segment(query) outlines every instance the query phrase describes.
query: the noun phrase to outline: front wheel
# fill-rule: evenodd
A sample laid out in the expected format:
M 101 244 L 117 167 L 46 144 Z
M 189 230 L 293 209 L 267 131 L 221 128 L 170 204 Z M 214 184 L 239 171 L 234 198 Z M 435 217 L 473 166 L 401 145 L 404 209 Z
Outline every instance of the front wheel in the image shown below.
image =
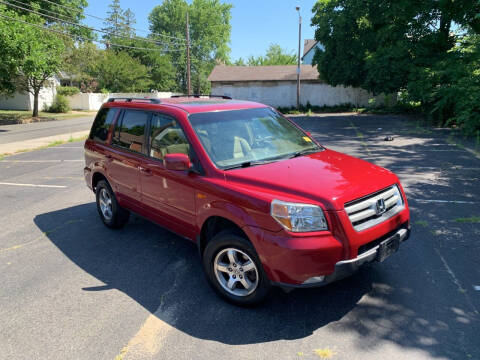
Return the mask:
M 255 305 L 264 300 L 268 293 L 270 288 L 270 283 L 263 269 L 260 261 L 252 245 L 244 238 L 233 232 L 227 230 L 219 233 L 208 243 L 205 249 L 203 257 L 203 265 L 207 278 L 215 291 L 226 300 L 236 305 L 245 306 L 250 306 Z

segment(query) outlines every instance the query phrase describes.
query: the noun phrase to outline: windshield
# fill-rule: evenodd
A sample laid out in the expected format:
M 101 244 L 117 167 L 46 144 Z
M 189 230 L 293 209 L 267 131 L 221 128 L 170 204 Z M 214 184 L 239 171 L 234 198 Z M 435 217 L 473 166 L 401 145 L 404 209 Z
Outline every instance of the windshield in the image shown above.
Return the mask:
M 192 125 L 210 158 L 218 168 L 223 169 L 254 165 L 254 164 L 288 158 L 322 150 L 322 149 L 299 129 L 289 121 L 270 108 L 253 109 L 200 113 L 190 115 L 189 119 Z

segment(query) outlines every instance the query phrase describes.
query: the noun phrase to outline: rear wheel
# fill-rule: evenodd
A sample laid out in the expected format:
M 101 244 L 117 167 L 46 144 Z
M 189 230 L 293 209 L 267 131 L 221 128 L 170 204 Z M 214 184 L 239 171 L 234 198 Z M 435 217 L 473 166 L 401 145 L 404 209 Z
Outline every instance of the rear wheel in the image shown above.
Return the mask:
M 268 279 L 264 272 L 260 261 L 252 245 L 246 239 L 231 231 L 227 230 L 219 233 L 208 243 L 205 249 L 203 257 L 203 265 L 207 278 L 214 289 L 218 294 L 228 301 L 237 305 L 244 306 L 250 306 L 255 305 L 264 300 L 268 293 L 270 288 L 270 284 Z
M 123 227 L 129 219 L 129 212 L 121 207 L 120 207 L 113 191 L 108 183 L 104 180 L 100 180 L 96 187 L 96 197 L 97 209 L 100 216 L 104 224 L 108 227 L 117 229 Z

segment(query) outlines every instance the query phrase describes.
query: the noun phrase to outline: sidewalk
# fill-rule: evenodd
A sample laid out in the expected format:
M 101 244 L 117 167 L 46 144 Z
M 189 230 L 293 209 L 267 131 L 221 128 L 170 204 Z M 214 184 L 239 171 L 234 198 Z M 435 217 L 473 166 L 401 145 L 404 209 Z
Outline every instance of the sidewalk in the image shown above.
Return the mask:
M 0 154 L 11 154 L 23 150 L 31 150 L 48 145 L 56 141 L 67 141 L 72 138 L 79 138 L 88 135 L 94 118 L 92 116 L 78 118 L 28 124 L 10 125 L 0 126 Z

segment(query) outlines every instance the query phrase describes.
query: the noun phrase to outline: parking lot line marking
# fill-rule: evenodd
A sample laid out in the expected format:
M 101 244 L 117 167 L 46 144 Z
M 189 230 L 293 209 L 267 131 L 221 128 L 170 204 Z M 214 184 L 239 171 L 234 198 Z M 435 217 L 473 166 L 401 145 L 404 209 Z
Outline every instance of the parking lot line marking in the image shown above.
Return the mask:
M 466 300 L 470 307 L 473 309 L 474 313 L 478 314 L 478 311 L 465 290 L 463 288 L 459 280 L 453 271 L 450 267 L 445 259 L 437 248 L 433 248 L 439 257 L 448 274 L 451 276 L 453 282 L 456 286 L 459 292 L 463 294 L 464 294 Z
M 421 153 L 421 151 L 428 152 L 457 152 L 466 151 L 462 149 L 455 150 L 449 149 L 438 149 L 440 150 L 434 149 L 430 149 L 432 150 L 427 149 L 425 150 L 420 150 Z
M 33 187 L 50 188 L 67 188 L 67 186 L 59 185 L 46 185 L 28 184 L 14 183 L 0 182 L 0 185 L 13 186 Z
M 82 159 L 80 160 L 78 160 L 74 159 L 76 160 L 4 160 L 0 161 L 0 163 L 51 163 L 70 162 L 82 162 L 86 161 Z
M 466 204 L 475 204 L 478 202 L 463 201 L 447 200 L 443 200 L 425 199 L 414 199 L 412 200 L 417 202 L 432 203 L 447 203 Z
M 18 249 L 30 244 L 31 244 L 37 241 L 39 239 L 36 239 L 25 243 L 13 246 L 8 248 L 0 249 L 0 253 L 6 252 L 9 251 Z

